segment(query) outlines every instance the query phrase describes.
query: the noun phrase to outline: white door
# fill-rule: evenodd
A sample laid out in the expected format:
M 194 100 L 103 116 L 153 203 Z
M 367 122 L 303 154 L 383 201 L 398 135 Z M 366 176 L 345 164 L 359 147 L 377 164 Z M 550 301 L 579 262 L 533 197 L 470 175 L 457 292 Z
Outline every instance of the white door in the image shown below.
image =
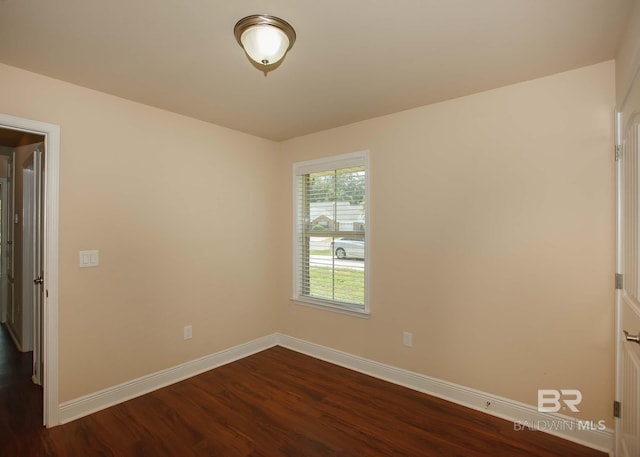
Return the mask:
M 618 202 L 617 227 L 617 273 L 616 311 L 617 315 L 616 332 L 616 397 L 619 416 L 616 420 L 616 457 L 640 457 L 640 261 L 640 184 L 639 180 L 640 170 L 639 149 L 640 129 L 640 80 L 637 76 L 616 117 L 617 197 Z
M 23 303 L 25 307 L 29 306 L 32 310 L 33 322 L 33 381 L 37 384 L 42 384 L 42 355 L 43 311 L 42 307 L 43 297 L 42 224 L 42 154 L 41 150 L 35 150 L 23 164 L 23 250 L 22 254 L 23 264 Z

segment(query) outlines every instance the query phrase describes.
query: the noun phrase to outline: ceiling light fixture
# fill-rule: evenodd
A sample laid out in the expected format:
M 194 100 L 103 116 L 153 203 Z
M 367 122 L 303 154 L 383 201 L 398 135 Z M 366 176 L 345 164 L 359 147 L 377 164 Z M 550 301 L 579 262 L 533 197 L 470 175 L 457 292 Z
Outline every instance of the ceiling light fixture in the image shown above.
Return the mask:
M 273 70 L 293 45 L 296 39 L 296 33 L 291 25 L 278 17 L 267 15 L 250 15 L 237 22 L 234 28 L 234 34 L 238 42 L 250 58 L 266 76 L 267 72 Z

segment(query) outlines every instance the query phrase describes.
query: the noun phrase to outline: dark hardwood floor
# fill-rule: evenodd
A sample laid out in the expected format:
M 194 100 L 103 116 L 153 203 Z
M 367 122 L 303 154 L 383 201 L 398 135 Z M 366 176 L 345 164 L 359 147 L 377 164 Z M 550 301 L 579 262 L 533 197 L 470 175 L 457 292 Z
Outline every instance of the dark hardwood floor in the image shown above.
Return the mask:
M 276 347 L 62 426 L 47 430 L 41 427 L 41 391 L 30 383 L 30 355 L 18 354 L 3 328 L 0 340 L 0 456 L 28 456 L 102 456 L 142 457 L 165 456 L 195 457 L 210 456 L 234 457 L 239 456 L 271 457 L 282 456 L 439 456 L 542 456 L 547 457 L 600 456 L 604 454 L 540 432 L 515 431 L 512 423 L 302 355 L 280 347 Z
M 0 456 L 4 457 L 33 456 L 37 455 L 34 446 L 39 446 L 34 441 L 40 441 L 41 434 L 44 430 L 42 424 L 43 393 L 40 387 L 33 384 L 31 380 L 32 366 L 32 353 L 22 353 L 17 350 L 5 326 L 0 324 Z

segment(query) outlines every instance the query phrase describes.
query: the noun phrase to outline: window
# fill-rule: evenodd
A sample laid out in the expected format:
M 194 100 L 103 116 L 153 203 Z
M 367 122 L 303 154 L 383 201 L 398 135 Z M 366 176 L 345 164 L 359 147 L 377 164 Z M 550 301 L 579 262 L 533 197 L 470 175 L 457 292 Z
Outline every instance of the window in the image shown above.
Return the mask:
M 306 304 L 335 309 L 348 313 L 369 314 L 368 283 L 369 263 L 368 232 L 368 152 L 360 152 L 294 164 L 294 208 L 295 242 L 294 256 L 294 300 Z

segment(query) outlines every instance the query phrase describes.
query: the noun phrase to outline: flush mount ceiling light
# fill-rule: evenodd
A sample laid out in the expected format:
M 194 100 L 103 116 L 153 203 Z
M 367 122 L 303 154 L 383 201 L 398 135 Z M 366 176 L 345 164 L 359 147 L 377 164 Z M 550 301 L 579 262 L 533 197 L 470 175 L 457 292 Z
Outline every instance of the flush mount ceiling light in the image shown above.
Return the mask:
M 296 39 L 296 35 L 295 31 L 291 25 L 285 21 L 277 17 L 268 15 L 252 15 L 244 18 L 237 22 L 234 28 L 234 33 L 237 41 L 247 54 L 265 74 L 269 71 L 277 67 L 277 63 L 281 60 L 293 45 Z

